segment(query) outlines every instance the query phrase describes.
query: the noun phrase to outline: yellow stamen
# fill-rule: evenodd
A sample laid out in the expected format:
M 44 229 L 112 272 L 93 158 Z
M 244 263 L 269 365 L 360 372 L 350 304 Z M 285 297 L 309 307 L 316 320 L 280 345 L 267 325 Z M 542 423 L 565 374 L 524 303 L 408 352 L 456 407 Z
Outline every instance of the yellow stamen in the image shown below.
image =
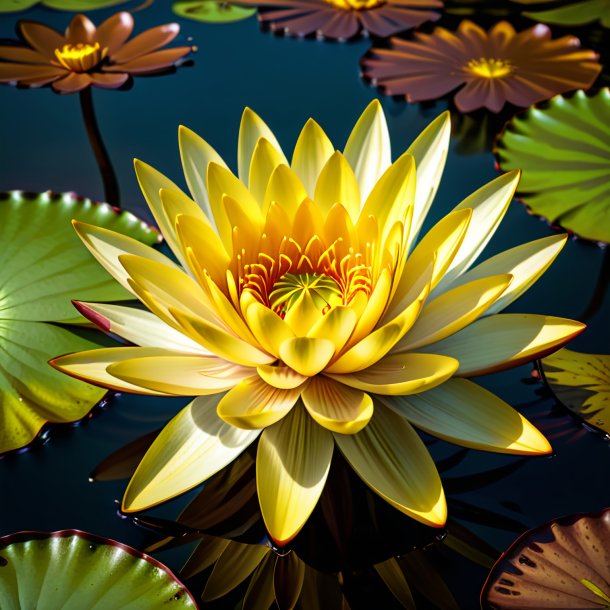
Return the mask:
M 89 71 L 100 63 L 106 57 L 108 50 L 106 47 L 102 49 L 99 42 L 91 43 L 66 44 L 60 48 L 55 49 L 55 56 L 62 66 L 71 71 L 80 73 Z
M 478 59 L 472 59 L 468 62 L 466 70 L 472 74 L 481 77 L 490 79 L 501 78 L 507 76 L 513 72 L 514 68 L 510 62 L 506 60 L 493 58 L 484 58 L 482 57 Z
M 337 8 L 344 10 L 366 10 L 378 7 L 386 3 L 386 0 L 324 0 L 329 4 Z

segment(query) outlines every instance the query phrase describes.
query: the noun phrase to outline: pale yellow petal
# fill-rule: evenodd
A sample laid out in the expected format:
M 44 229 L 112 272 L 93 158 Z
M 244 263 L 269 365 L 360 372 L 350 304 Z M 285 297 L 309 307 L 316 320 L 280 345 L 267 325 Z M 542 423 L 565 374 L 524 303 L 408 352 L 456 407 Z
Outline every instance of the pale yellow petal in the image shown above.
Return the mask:
M 494 394 L 472 382 L 465 379 L 450 379 L 441 385 L 424 393 L 410 396 L 380 397 L 382 402 L 410 421 L 414 425 L 428 433 L 447 441 L 471 448 L 495 452 L 524 455 L 550 454 L 552 449 L 545 437 L 519 413 Z
M 269 426 L 281 419 L 293 408 L 301 393 L 301 387 L 284 390 L 271 386 L 258 376 L 254 376 L 243 380 L 225 395 L 220 402 L 217 410 L 218 416 L 228 423 L 236 427 L 246 429 L 257 429 Z
M 288 310 L 283 320 L 296 336 L 306 336 L 323 317 L 322 311 L 308 290 L 303 290 L 295 302 Z
M 255 148 L 260 138 L 265 138 L 276 150 L 282 156 L 282 163 L 288 165 L 279 143 L 273 133 L 262 119 L 253 111 L 249 108 L 245 108 L 242 117 L 239 130 L 238 149 L 238 174 L 241 181 L 246 185 L 250 174 L 250 165 Z
M 280 365 L 262 365 L 256 368 L 259 375 L 266 383 L 276 388 L 283 389 L 293 389 L 303 384 L 308 378 L 300 374 L 286 366 Z
M 206 180 L 208 164 L 213 162 L 221 166 L 226 167 L 225 163 L 218 153 L 206 142 L 194 132 L 183 126 L 179 126 L 179 149 L 185 178 L 192 196 L 209 220 L 214 223 L 208 195 Z
M 256 468 L 257 490 L 263 518 L 268 531 L 277 544 L 284 545 L 294 538 L 301 529 L 313 511 L 322 492 L 330 467 L 333 450 L 333 439 L 331 434 L 311 419 L 300 404 L 286 417 L 263 432 L 258 446 Z
M 488 277 L 473 281 L 448 291 L 435 299 L 427 301 L 419 317 L 413 326 L 391 351 L 395 352 L 406 352 L 443 339 L 452 335 L 476 320 L 502 295 L 512 281 L 512 276 L 508 274 Z
M 583 331 L 586 326 L 582 323 L 567 319 L 541 315 L 519 314 L 496 314 L 476 321 L 461 331 L 439 342 L 422 347 L 419 351 L 434 354 L 442 354 L 458 359 L 460 363 L 456 375 L 467 377 L 494 372 L 517 366 L 552 353 Z
M 324 373 L 329 377 L 341 383 L 360 390 L 377 394 L 398 395 L 405 395 L 425 391 L 442 383 L 451 377 L 457 369 L 459 364 L 455 358 L 440 355 L 415 353 L 417 354 L 402 354 L 386 356 L 367 369 L 348 374 L 336 374 Z
M 266 138 L 260 138 L 254 149 L 249 171 L 249 178 L 248 182 L 250 191 L 261 207 L 263 206 L 265 194 L 270 177 L 277 166 L 286 162 L 284 157 Z
M 422 441 L 407 421 L 381 404 L 375 410 L 375 414 L 367 426 L 360 433 L 353 435 L 334 434 L 335 440 L 341 452 L 361 479 L 376 493 L 401 512 L 427 525 L 438 527 L 444 526 L 447 518 L 447 507 L 440 479 L 434 463 Z
M 342 306 L 337 306 L 327 313 L 316 323 L 310 329 L 307 336 L 315 338 L 328 339 L 334 343 L 335 349 L 335 353 L 339 353 L 344 347 L 352 333 L 356 325 L 357 319 L 357 315 L 351 308 Z
M 307 197 L 307 193 L 302 183 L 294 171 L 285 165 L 279 165 L 272 174 L 265 193 L 262 211 L 266 215 L 272 203 L 277 203 L 289 218 L 293 218 L 299 206 Z M 291 227 L 283 227 L 282 235 L 287 234 Z
M 359 432 L 369 421 L 373 414 L 373 402 L 370 396 L 363 392 L 336 382 L 323 376 L 317 376 L 311 379 L 302 394 L 302 400 L 311 417 L 320 425 L 334 432 L 345 434 L 353 434 Z
M 167 355 L 171 353 L 164 349 L 158 348 L 132 347 L 115 347 L 83 351 L 58 357 L 51 360 L 49 364 L 60 371 L 83 381 L 114 390 L 135 393 L 153 395 L 167 395 L 167 393 L 149 389 L 126 382 L 113 376 L 107 372 L 107 367 L 112 364 L 127 359 L 145 356 L 152 356 Z
M 274 570 L 277 559 L 277 555 L 274 553 L 267 555 L 261 563 L 251 577 L 248 587 L 244 596 L 242 610 L 268 610 L 275 601 L 274 580 Z
M 378 100 L 373 100 L 367 107 L 357 122 L 349 137 L 344 150 L 344 155 L 354 171 L 358 182 L 361 196 L 363 201 L 367 198 L 375 184 L 391 164 L 391 146 L 388 128 L 383 110 Z
M 245 299 L 242 293 L 242 308 L 245 308 L 245 317 L 251 331 L 262 347 L 268 352 L 279 358 L 279 349 L 281 344 L 288 339 L 294 338 L 295 334 L 287 323 L 274 312 L 257 301 L 253 300 L 249 304 L 244 307 L 243 303 Z
M 183 493 L 204 482 L 238 457 L 261 433 L 257 430 L 241 430 L 222 421 L 216 414 L 216 408 L 220 395 L 196 398 L 166 425 L 143 458 L 128 486 L 123 499 L 122 508 L 123 512 L 136 512 L 148 509 Z
M 291 167 L 300 179 L 309 197 L 313 198 L 316 184 L 319 176 L 322 169 L 334 152 L 334 148 L 331 142 L 322 129 L 313 119 L 309 119 L 303 128 L 296 143 L 292 159 Z
M 284 363 L 299 373 L 305 376 L 310 377 L 318 373 L 323 370 L 333 356 L 335 349 L 334 343 L 328 339 L 309 337 L 297 337 L 284 341 L 280 346 L 280 356 Z
M 348 212 L 354 223 L 358 218 L 360 207 L 360 194 L 357 180 L 351 167 L 341 153 L 337 151 L 330 157 L 320 173 L 315 187 L 314 200 L 325 216 L 336 202 L 341 204 Z
M 153 356 L 137 357 L 121 361 L 107 366 L 107 372 L 111 375 L 129 383 L 156 391 L 171 394 L 191 396 L 217 394 L 228 390 L 235 386 L 243 379 L 249 377 L 254 373 L 253 369 L 233 364 L 214 356 L 201 356 L 173 355 L 171 356 Z

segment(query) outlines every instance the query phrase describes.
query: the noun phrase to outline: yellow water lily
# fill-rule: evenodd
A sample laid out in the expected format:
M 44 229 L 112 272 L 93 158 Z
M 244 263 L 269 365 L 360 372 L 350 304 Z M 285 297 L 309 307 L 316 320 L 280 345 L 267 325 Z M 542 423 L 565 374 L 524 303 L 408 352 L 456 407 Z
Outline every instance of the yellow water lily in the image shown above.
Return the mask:
M 145 197 L 178 263 L 138 242 L 99 227 L 74 223 L 79 236 L 99 262 L 149 310 L 81 302 L 78 309 L 96 324 L 136 345 L 77 353 L 56 359 L 53 366 L 71 375 L 117 390 L 154 395 L 198 396 L 167 424 L 142 460 L 125 493 L 122 507 L 127 513 L 147 509 L 191 489 L 222 469 L 258 438 L 256 465 L 258 495 L 263 519 L 272 538 L 280 545 L 293 539 L 317 504 L 328 474 L 335 444 L 365 483 L 398 510 L 428 525 L 441 526 L 446 522 L 446 501 L 436 468 L 414 427 L 467 447 L 516 454 L 546 454 L 552 449 L 539 431 L 501 399 L 467 378 L 512 367 L 554 351 L 584 329 L 579 322 L 540 315 L 498 313 L 536 281 L 562 248 L 566 237 L 555 235 L 516 247 L 471 267 L 500 223 L 517 185 L 519 172 L 507 173 L 476 191 L 418 240 L 418 236 L 440 180 L 447 153 L 450 128 L 448 113 L 439 116 L 396 161 L 392 162 L 388 129 L 380 103 L 373 101 L 358 120 L 342 152 L 338 152 L 318 124 L 310 119 L 300 134 L 290 163 L 270 129 L 251 109 L 243 112 L 238 145 L 238 176 L 234 175 L 213 148 L 190 130 L 180 127 L 179 140 L 184 172 L 192 197 L 150 166 L 136 160 L 136 172 Z

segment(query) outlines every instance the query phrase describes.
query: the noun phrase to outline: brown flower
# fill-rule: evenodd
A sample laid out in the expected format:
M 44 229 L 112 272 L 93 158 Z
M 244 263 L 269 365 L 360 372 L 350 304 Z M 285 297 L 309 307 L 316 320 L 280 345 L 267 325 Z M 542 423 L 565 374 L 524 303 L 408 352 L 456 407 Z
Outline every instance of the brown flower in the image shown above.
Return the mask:
M 273 31 L 277 31 L 296 36 L 306 36 L 314 33 L 321 37 L 338 40 L 347 40 L 362 32 L 366 32 L 381 37 L 386 37 L 418 26 L 427 21 L 434 21 L 440 18 L 440 14 L 432 9 L 443 8 L 443 0 L 236 0 L 240 5 L 275 8 L 259 14 L 259 20 Z
M 525 107 L 566 91 L 589 88 L 602 69 L 595 52 L 579 48 L 579 40 L 570 35 L 552 41 L 549 27 L 540 24 L 519 33 L 506 21 L 499 22 L 487 32 L 469 20 L 461 21 L 457 32 L 451 32 L 438 26 L 432 34 L 416 33 L 414 42 L 392 38 L 389 49 L 372 49 L 362 60 L 363 76 L 377 85 L 388 95 L 404 95 L 409 102 L 436 99 L 461 86 L 454 99 L 457 108 L 464 113 L 483 107 L 498 113 L 506 102 Z
M 20 45 L 0 45 L 0 82 L 35 87 L 51 84 L 54 90 L 63 93 L 74 93 L 93 85 L 103 88 L 117 88 L 124 84 L 131 75 L 153 73 L 170 67 L 191 51 L 191 47 L 160 48 L 173 41 L 179 31 L 179 24 L 168 24 L 150 29 L 127 41 L 132 32 L 134 24 L 131 14 L 127 12 L 119 12 L 102 23 L 98 28 L 84 15 L 76 15 L 66 30 L 65 35 L 41 23 L 21 20 L 18 25 L 18 32 L 28 46 Z

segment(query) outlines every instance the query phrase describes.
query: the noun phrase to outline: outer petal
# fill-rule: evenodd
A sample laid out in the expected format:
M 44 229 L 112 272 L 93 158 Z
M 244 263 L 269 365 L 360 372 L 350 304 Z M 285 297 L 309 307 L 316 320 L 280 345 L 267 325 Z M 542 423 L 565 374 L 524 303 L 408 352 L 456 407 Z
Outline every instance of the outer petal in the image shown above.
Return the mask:
M 349 137 L 344 150 L 344 155 L 354 171 L 360 188 L 360 192 L 363 202 L 367 198 L 373 187 L 391 163 L 391 147 L 389 133 L 382 107 L 378 100 L 373 100 L 367 107 L 357 122 Z
M 243 380 L 224 396 L 218 404 L 218 416 L 228 423 L 236 427 L 246 429 L 256 429 L 270 426 L 285 416 L 293 407 L 301 394 L 301 386 L 285 390 L 271 386 L 258 376 L 254 376 Z
M 135 512 L 147 509 L 172 498 L 196 486 L 210 477 L 238 457 L 258 436 L 261 431 L 255 430 L 245 431 L 226 424 L 216 414 L 216 406 L 220 396 L 197 398 L 168 423 L 154 442 L 138 467 L 128 486 L 123 499 L 122 508 L 123 512 Z
M 448 268 L 437 286 L 434 294 L 439 294 L 451 287 L 454 280 L 467 270 L 476 259 L 494 234 L 506 212 L 516 190 L 520 177 L 520 171 L 512 171 L 497 178 L 484 186 L 468 197 L 455 208 L 455 210 L 472 209 L 472 217 L 461 245 Z
M 257 452 L 256 474 L 258 495 L 264 522 L 271 536 L 279 545 L 283 545 L 293 539 L 303 526 L 314 509 L 322 492 L 330 467 L 333 449 L 333 439 L 331 434 L 312 420 L 302 407 L 298 406 L 285 418 L 273 426 L 265 430 L 261 437 Z
M 457 369 L 459 364 L 457 360 L 446 356 L 430 354 L 400 354 L 384 357 L 372 366 L 364 370 L 349 374 L 336 374 L 324 373 L 329 377 L 341 383 L 357 389 L 378 394 L 397 395 L 404 395 L 425 391 L 442 383 L 452 376 Z
M 495 372 L 520 365 L 553 352 L 579 334 L 586 328 L 585 324 L 568 319 L 539 315 L 517 314 L 498 314 L 478 320 L 459 332 L 444 340 L 419 349 L 419 351 L 434 354 L 444 354 L 460 360 L 456 375 L 467 377 Z
M 488 276 L 507 272 L 513 276 L 513 280 L 508 288 L 498 300 L 487 310 L 486 315 L 498 313 L 514 301 L 526 291 L 541 277 L 555 259 L 564 246 L 567 240 L 567 235 L 553 235 L 523 244 L 494 256 L 475 267 L 461 276 L 452 284 L 452 288 L 459 285 Z
M 293 154 L 291 167 L 300 179 L 307 192 L 309 197 L 313 199 L 315 187 L 322 169 L 334 152 L 334 148 L 331 142 L 322 129 L 313 119 L 309 119 L 306 123 L 298 138 Z
M 379 406 L 369 424 L 360 433 L 353 435 L 334 434 L 335 440 L 342 453 L 361 479 L 376 493 L 393 506 L 405 514 L 427 525 L 441 527 L 446 523 L 447 509 L 444 494 L 439 476 L 433 461 L 423 443 L 417 434 L 406 420 L 384 406 Z
M 444 440 L 471 448 L 495 452 L 526 455 L 549 454 L 552 449 L 545 437 L 519 413 L 498 397 L 476 384 L 464 379 L 451 379 L 436 388 L 421 394 L 404 397 L 381 398 L 382 402 L 410 421 L 413 425 Z
M 83 381 L 119 391 L 125 391 L 134 393 L 154 395 L 167 395 L 167 393 L 146 388 L 129 383 L 115 377 L 107 372 L 107 366 L 127 359 L 148 356 L 159 356 L 171 354 L 166 349 L 135 347 L 114 347 L 83 351 L 58 357 L 48 362 L 56 369 Z
M 302 393 L 302 400 L 308 412 L 317 423 L 333 432 L 344 434 L 353 434 L 359 432 L 369 421 L 373 414 L 373 402 L 370 396 L 364 392 L 349 387 L 322 376 L 313 377 Z
M 111 364 L 106 368 L 109 374 L 129 383 L 163 393 L 190 396 L 216 394 L 226 391 L 234 387 L 243 379 L 252 375 L 252 369 L 233 364 L 214 356 L 202 356 L 173 355 L 169 356 L 158 356 L 138 357 Z
M 150 54 L 154 51 L 170 43 L 178 35 L 180 28 L 178 24 L 174 23 L 169 23 L 149 29 L 136 36 L 124 44 L 113 54 L 112 58 L 113 62 L 126 63 Z
M 297 337 L 283 342 L 280 347 L 280 356 L 284 363 L 299 373 L 305 376 L 310 377 L 322 371 L 333 355 L 335 351 L 335 347 L 333 342 L 327 339 L 311 337 Z

